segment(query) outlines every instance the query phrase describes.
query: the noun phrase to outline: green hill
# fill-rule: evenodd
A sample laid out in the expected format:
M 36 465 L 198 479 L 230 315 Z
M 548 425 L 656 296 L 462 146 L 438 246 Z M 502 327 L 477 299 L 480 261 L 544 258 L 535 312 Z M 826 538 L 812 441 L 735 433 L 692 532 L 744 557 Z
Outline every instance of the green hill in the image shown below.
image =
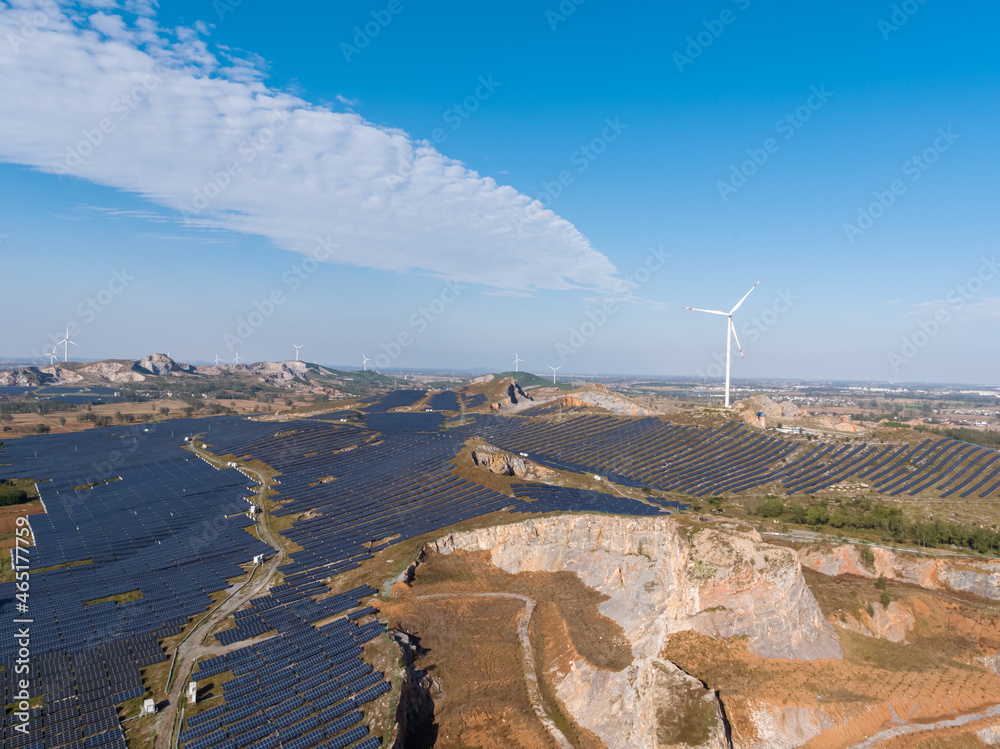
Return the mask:
M 526 390 L 530 388 L 543 387 L 553 387 L 551 378 L 546 378 L 527 372 L 517 372 L 509 371 L 495 374 L 494 378 L 498 380 L 505 378 L 513 378 L 522 389 Z M 557 383 L 556 387 L 564 389 L 572 387 L 567 385 L 563 388 L 564 383 Z

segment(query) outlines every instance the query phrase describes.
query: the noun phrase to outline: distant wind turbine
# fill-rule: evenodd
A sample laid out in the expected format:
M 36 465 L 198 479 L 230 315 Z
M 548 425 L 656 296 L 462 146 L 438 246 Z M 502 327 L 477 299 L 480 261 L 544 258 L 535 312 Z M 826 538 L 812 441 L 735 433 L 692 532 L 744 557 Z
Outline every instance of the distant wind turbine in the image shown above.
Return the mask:
M 372 360 L 365 355 L 363 353 L 363 363 L 364 371 L 367 371 L 367 363 Z
M 70 340 L 68 327 L 67 326 L 65 336 L 63 340 L 54 345 L 57 346 L 61 344 L 65 344 L 64 353 L 64 362 L 68 362 L 68 346 L 71 344 L 75 346 L 79 345 Z
M 730 377 L 731 355 L 731 339 L 735 339 L 742 358 L 745 358 L 732 320 L 732 316 L 739 308 L 752 291 L 758 286 L 762 279 L 760 279 L 728 313 L 721 311 L 684 307 L 684 309 L 703 312 L 725 316 L 728 318 L 726 340 L 727 338 L 726 347 L 727 351 L 726 360 L 725 408 L 730 408 Z
M 49 356 L 50 360 L 50 366 L 52 366 L 57 356 L 56 349 L 57 351 L 57 346 L 53 344 L 52 350 L 44 355 Z
M 548 368 L 552 369 L 553 384 L 556 384 L 556 371 L 561 368 L 562 365 L 561 365 L 557 367 L 552 367 L 550 364 Z
M 218 354 L 216 353 L 215 357 L 214 364 L 217 365 L 222 361 Z
M 520 360 L 516 352 L 515 353 L 515 357 L 514 361 L 515 367 L 515 373 L 519 372 L 519 363 L 523 362 L 523 360 Z
M 238 365 L 240 364 L 241 358 L 237 350 L 234 360 L 234 362 Z
M 296 355 L 295 360 L 299 362 L 299 351 L 303 346 L 304 345 L 300 345 L 292 344 L 296 351 Z

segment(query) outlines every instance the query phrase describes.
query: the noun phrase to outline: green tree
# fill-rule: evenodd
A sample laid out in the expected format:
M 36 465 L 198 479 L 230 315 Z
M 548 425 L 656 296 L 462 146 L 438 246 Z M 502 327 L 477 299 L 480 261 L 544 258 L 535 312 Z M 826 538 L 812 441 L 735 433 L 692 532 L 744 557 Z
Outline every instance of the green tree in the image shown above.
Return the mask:
M 806 523 L 810 525 L 822 525 L 828 523 L 830 518 L 829 513 L 826 507 L 822 505 L 814 505 L 809 507 L 806 513 Z

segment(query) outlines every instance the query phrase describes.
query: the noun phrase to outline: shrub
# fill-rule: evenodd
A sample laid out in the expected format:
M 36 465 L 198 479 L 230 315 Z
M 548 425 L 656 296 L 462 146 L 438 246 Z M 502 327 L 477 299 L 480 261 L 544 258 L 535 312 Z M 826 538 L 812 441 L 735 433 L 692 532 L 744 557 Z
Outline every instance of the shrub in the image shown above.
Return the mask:
M 867 546 L 861 546 L 859 549 L 859 555 L 861 563 L 866 567 L 870 569 L 874 569 L 875 559 L 873 550 Z

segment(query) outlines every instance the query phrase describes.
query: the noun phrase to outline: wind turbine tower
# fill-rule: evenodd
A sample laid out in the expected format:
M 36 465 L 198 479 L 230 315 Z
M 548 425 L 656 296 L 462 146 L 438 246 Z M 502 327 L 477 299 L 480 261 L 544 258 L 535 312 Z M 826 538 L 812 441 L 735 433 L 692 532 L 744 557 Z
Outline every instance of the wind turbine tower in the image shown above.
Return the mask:
M 728 313 L 723 311 L 684 307 L 683 309 L 702 312 L 719 315 L 727 317 L 726 350 L 726 373 L 725 396 L 725 408 L 730 408 L 730 378 L 731 356 L 731 340 L 735 339 L 738 348 L 740 352 L 741 358 L 745 358 L 740 344 L 738 339 L 732 317 L 752 291 L 758 286 L 762 279 L 760 279 Z
M 241 358 L 237 349 L 236 354 L 234 359 L 234 363 L 238 366 L 241 362 Z
M 300 345 L 292 344 L 295 349 L 296 352 L 295 361 L 299 362 L 299 351 L 303 346 L 304 345 Z
M 556 371 L 561 368 L 562 365 L 561 365 L 557 367 L 552 367 L 550 364 L 548 368 L 552 369 L 553 384 L 556 384 Z
M 64 362 L 68 362 L 68 346 L 71 344 L 75 346 L 79 345 L 70 340 L 68 327 L 67 326 L 65 336 L 63 340 L 58 342 L 56 346 L 60 344 L 65 344 L 64 351 Z
M 365 355 L 363 353 L 363 365 L 364 371 L 367 371 L 367 363 L 372 360 Z
M 515 373 L 519 372 L 519 363 L 523 363 L 523 360 L 520 360 L 516 352 L 515 353 L 515 357 L 514 361 L 515 367 Z

